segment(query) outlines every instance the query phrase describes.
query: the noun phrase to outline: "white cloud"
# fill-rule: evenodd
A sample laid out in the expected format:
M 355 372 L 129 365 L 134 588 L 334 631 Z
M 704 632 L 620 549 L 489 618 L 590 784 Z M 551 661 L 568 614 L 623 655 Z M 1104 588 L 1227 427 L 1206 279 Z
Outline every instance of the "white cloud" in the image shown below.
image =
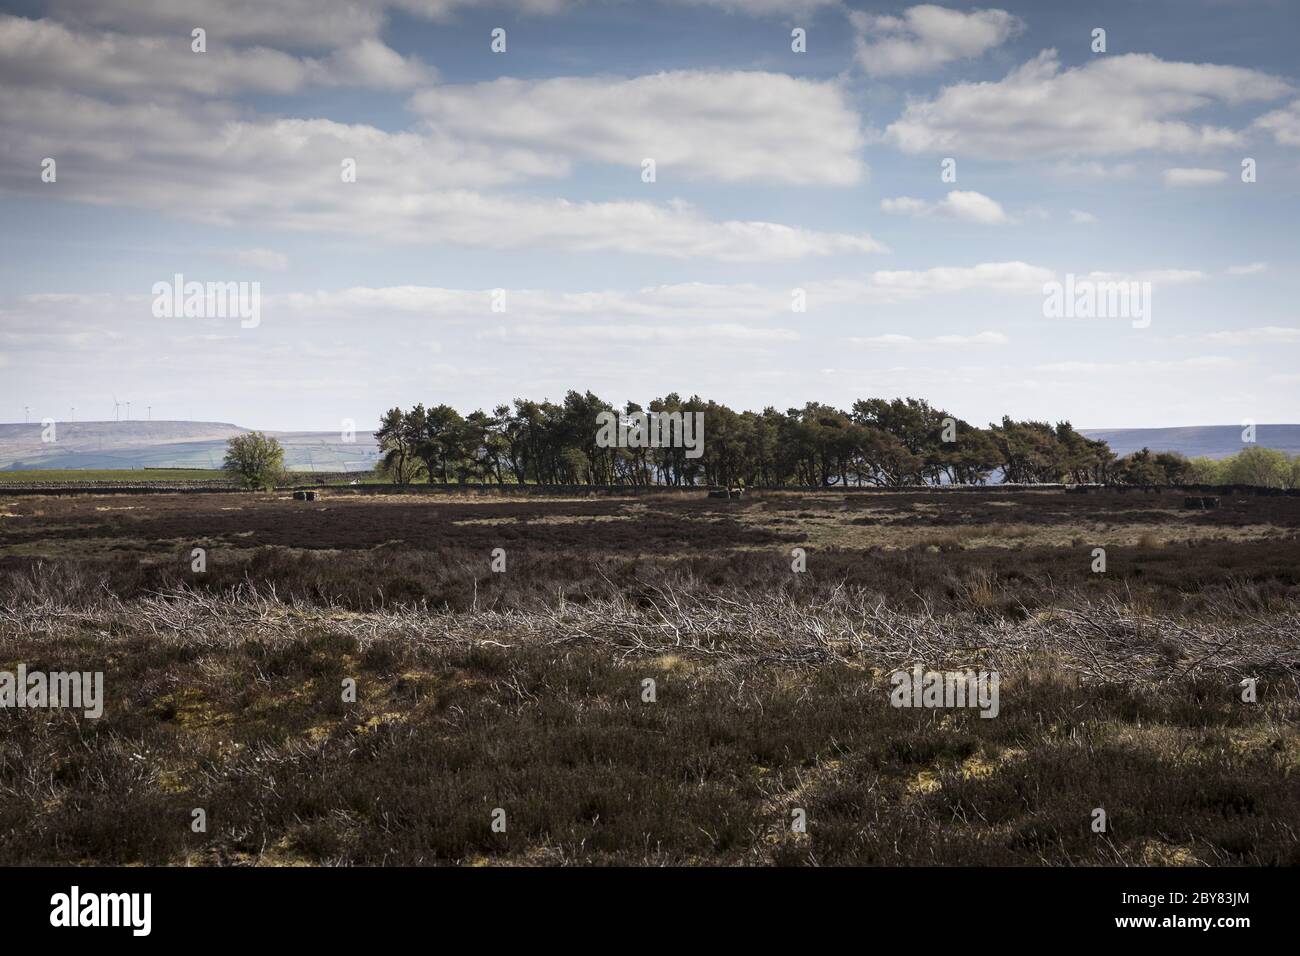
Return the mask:
M 579 319 L 616 319 L 628 325 L 683 320 L 716 326 L 790 314 L 790 289 L 771 289 L 751 284 L 721 285 L 686 283 L 629 290 L 602 290 L 582 292 L 566 292 L 525 288 L 505 290 L 506 316 L 529 324 Z M 434 317 L 441 321 L 477 323 L 503 316 L 490 311 L 493 290 L 452 289 L 422 286 L 392 287 L 359 287 L 270 297 L 269 301 L 300 314 L 343 319 L 356 315 L 384 313 Z
M 793 292 L 789 287 L 751 283 L 715 284 L 692 282 L 624 290 L 559 291 L 530 288 L 505 288 L 506 313 L 492 313 L 493 289 L 458 289 L 415 285 L 376 287 L 357 286 L 338 289 L 263 295 L 264 314 L 283 313 L 325 321 L 355 321 L 363 317 L 434 319 L 442 325 L 459 323 L 477 326 L 502 319 L 531 327 L 567 321 L 581 327 L 616 320 L 618 328 L 648 328 L 676 321 L 710 329 L 716 337 L 732 327 L 749 326 L 758 321 L 791 317 Z M 812 281 L 803 286 L 810 313 L 825 307 L 875 305 L 920 301 L 933 296 L 980 292 L 1041 295 L 1041 285 L 1053 277 L 1052 271 L 1016 261 L 914 271 L 877 271 L 865 277 Z M 109 308 L 104 298 L 75 298 L 76 307 L 92 311 Z M 480 333 L 485 337 L 502 334 L 498 325 L 496 331 Z M 24 301 L 35 302 L 39 297 L 27 296 Z
M 1300 100 L 1296 100 L 1285 107 L 1268 113 L 1258 118 L 1253 125 L 1258 128 L 1271 132 L 1278 143 L 1293 146 L 1300 146 Z
M 1279 77 L 1241 67 L 1164 61 L 1150 54 L 1128 54 L 1093 58 L 1083 65 L 1063 70 L 1055 50 L 1046 50 L 999 81 L 948 85 L 933 99 L 910 102 L 899 119 L 886 128 L 886 138 L 907 153 L 950 152 L 1003 159 L 1048 155 L 1105 155 L 1147 150 L 1185 151 L 1241 145 L 1242 134 L 1229 128 L 1187 122 L 1179 117 L 1214 104 L 1236 104 L 1277 98 L 1292 88 Z
M 855 346 L 883 349 L 887 348 L 913 350 L 944 348 L 960 348 L 976 346 L 992 346 L 1009 344 L 1009 338 L 1000 332 L 986 331 L 971 335 L 942 335 L 926 338 L 918 338 L 901 334 L 888 334 L 866 337 L 852 337 L 847 340 Z
M 356 43 L 336 49 L 329 56 L 325 66 L 325 78 L 320 82 L 341 85 L 357 85 L 381 89 L 401 90 L 432 82 L 436 77 L 436 72 L 413 57 L 403 57 L 377 38 L 364 38 Z
M 689 344 L 696 343 L 712 343 L 765 345 L 798 341 L 799 333 L 788 328 L 762 328 L 733 323 L 698 325 L 653 325 L 619 323 L 612 324 L 556 325 L 514 325 L 494 336 L 503 340 L 517 339 L 533 343 L 568 344 L 587 342 L 639 344 L 648 342 Z
M 856 31 L 856 57 L 865 71 L 874 76 L 913 75 L 931 71 L 955 60 L 977 57 L 1019 33 L 1024 25 L 1020 19 L 1000 9 L 975 10 L 967 14 L 935 5 L 925 4 L 909 8 L 900 16 L 877 16 L 858 11 L 849 12 L 850 20 Z
M 876 290 L 896 296 L 907 297 L 932 294 L 949 294 L 979 289 L 1004 293 L 1028 293 L 1041 294 L 1042 285 L 1055 279 L 1055 273 L 1051 270 L 1017 261 L 1012 262 L 982 263 L 972 267 L 938 267 L 922 270 L 878 271 L 871 274 L 871 285 Z
M 1197 341 L 1229 346 L 1272 344 L 1300 344 L 1300 328 L 1292 327 L 1264 326 L 1234 330 L 1228 330 L 1189 337 Z
M 1268 268 L 1268 262 L 1254 262 L 1248 264 L 1229 267 L 1226 271 L 1228 275 L 1250 275 L 1264 273 Z
M 463 8 L 467 9 L 489 7 L 504 12 L 541 16 L 551 16 L 565 11 L 580 4 L 582 0 L 374 0 L 389 6 L 393 6 L 435 21 L 448 20 Z
M 1137 172 L 1137 166 L 1132 163 L 1106 164 L 1096 161 L 1073 162 L 1069 161 L 1059 161 L 1052 166 L 1053 173 L 1063 177 L 1074 179 L 1100 179 L 1104 180 L 1129 178 Z
M 1175 187 L 1193 187 L 1217 184 L 1226 180 L 1227 174 L 1220 170 L 1201 168 L 1170 168 L 1163 171 L 1163 178 L 1166 186 Z
M 756 16 L 776 16 L 807 15 L 819 9 L 838 5 L 842 0 L 677 0 L 687 5 L 715 7 L 731 13 L 746 14 Z
M 187 39 L 193 27 L 203 27 L 211 38 L 220 38 L 227 42 L 265 42 L 293 49 L 331 48 L 378 34 L 385 22 L 384 3 L 373 0 L 277 0 L 273 4 L 262 0 L 223 0 L 219 3 L 204 0 L 56 0 L 52 4 L 60 19 L 135 34 L 168 34 Z
M 26 171 L 24 156 L 59 155 L 60 170 L 79 165 L 87 174 L 58 179 L 61 199 L 150 208 L 208 223 L 370 236 L 395 242 L 452 243 L 471 248 L 502 249 L 538 247 L 744 262 L 783 260 L 834 254 L 886 251 L 884 246 L 865 233 L 822 232 L 762 221 L 712 220 L 683 201 L 573 201 L 479 192 L 482 188 L 568 173 L 566 160 L 525 150 L 459 142 L 439 133 L 390 133 L 373 127 L 318 119 L 242 119 L 231 107 L 217 103 L 174 108 L 151 105 L 120 105 L 57 91 L 0 89 L 0 124 L 7 128 L 0 150 L 7 172 L 0 170 L 0 187 L 27 193 L 45 186 Z M 341 182 L 342 159 L 356 158 L 357 183 Z
M 270 43 L 289 49 L 318 49 L 347 45 L 364 38 L 377 36 L 387 23 L 391 12 L 396 10 L 438 23 L 452 21 L 461 13 L 487 9 L 507 15 L 552 16 L 581 6 L 584 0 L 273 0 L 222 0 L 218 4 L 210 0 L 53 0 L 52 6 L 62 20 L 138 34 L 155 33 L 187 34 L 196 25 L 229 41 Z M 809 13 L 838 4 L 841 0 L 677 0 L 683 4 L 710 6 L 731 12 L 761 16 L 785 16 Z
M 293 93 L 310 86 L 355 86 L 402 90 L 433 81 L 437 73 L 414 58 L 403 57 L 375 38 L 364 38 L 336 49 L 325 59 L 300 58 L 281 51 L 258 46 L 242 48 L 214 40 L 206 53 L 192 53 L 188 36 L 133 36 L 114 33 L 75 31 L 52 20 L 0 15 L 0 79 L 9 85 L 137 94 L 157 99 L 172 98 L 175 94 L 226 95 L 249 91 Z
M 285 93 L 302 88 L 308 69 L 307 62 L 281 52 L 264 48 L 237 50 L 225 47 L 203 55 L 192 53 L 183 38 L 134 37 L 112 34 L 76 33 L 51 20 L 34 20 L 0 15 L 0 78 L 9 86 L 38 86 L 151 94 L 171 89 L 189 94 L 208 94 L 258 90 Z
M 400 10 L 432 21 L 445 21 L 462 10 L 486 6 L 506 12 L 549 16 L 575 4 L 564 0 L 365 0 L 193 0 L 53 0 L 53 7 L 61 20 L 134 34 L 188 36 L 195 26 L 206 28 L 210 38 L 219 38 L 224 42 L 259 42 L 289 49 L 333 49 L 378 36 L 387 23 L 390 10 Z
M 1120 362 L 1067 361 L 1047 363 L 1034 366 L 1032 370 L 1056 374 L 1109 374 L 1130 375 L 1169 371 L 1229 368 L 1239 364 L 1234 360 L 1221 356 L 1199 356 L 1180 360 L 1135 360 Z
M 985 224 L 1004 224 L 1012 221 L 998 201 L 978 192 L 953 190 L 943 200 L 933 203 L 909 197 L 888 198 L 881 201 L 881 209 L 887 213 L 928 217 L 935 216 Z
M 661 205 L 637 201 L 607 202 L 571 202 L 564 200 L 533 200 L 460 193 L 447 196 L 430 196 L 424 205 L 428 212 L 417 219 L 417 233 L 432 241 L 447 241 L 480 248 L 560 247 L 580 251 L 602 250 L 685 259 L 703 258 L 734 262 L 755 262 L 797 259 L 841 253 L 885 252 L 885 247 L 867 235 L 822 232 L 759 221 L 713 221 L 699 214 L 688 204 L 676 201 Z
M 660 184 L 683 176 L 727 181 L 765 181 L 800 184 L 852 185 L 865 177 L 860 121 L 840 85 L 766 72 L 673 71 L 628 79 L 592 77 L 527 80 L 503 78 L 480 84 L 438 87 L 415 94 L 410 106 L 437 129 L 466 139 L 509 145 L 616 164 L 639 171 L 643 158 L 655 159 Z
M 1077 224 L 1093 224 L 1098 221 L 1096 216 L 1086 211 L 1071 208 L 1070 213 L 1071 221 Z
M 894 198 L 886 198 L 881 201 L 881 209 L 888 214 L 903 215 L 923 216 L 933 211 L 935 205 L 920 199 L 911 197 L 898 197 Z

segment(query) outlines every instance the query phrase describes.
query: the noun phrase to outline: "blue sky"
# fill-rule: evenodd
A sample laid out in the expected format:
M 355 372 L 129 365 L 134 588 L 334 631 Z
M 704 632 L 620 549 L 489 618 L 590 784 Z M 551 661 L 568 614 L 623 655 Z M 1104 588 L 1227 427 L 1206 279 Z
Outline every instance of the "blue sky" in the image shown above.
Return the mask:
M 1300 176 L 1300 79 L 1294 66 L 1300 9 L 1284 0 L 912 5 L 734 0 L 460 2 L 456 0 L 174 1 L 61 0 L 6 5 L 0 23 L 0 420 L 111 418 L 114 396 L 157 417 L 230 421 L 254 427 L 332 430 L 349 417 L 366 429 L 383 408 L 420 401 L 472 408 L 590 388 L 614 403 L 676 390 L 750 408 L 909 395 L 925 397 L 978 424 L 1008 414 L 1099 428 L 1300 421 L 1295 220 Z M 1151 284 L 1151 320 L 1045 317 L 1043 285 L 1066 278 Z M 180 272 L 188 281 L 260 283 L 260 317 L 252 328 L 229 316 L 156 317 L 151 289 Z M 791 29 L 807 31 L 807 53 L 791 51 Z M 356 159 L 357 182 L 341 182 L 342 159 Z M 495 27 L 506 29 L 506 53 L 488 49 Z M 207 52 L 191 51 L 192 28 L 206 30 Z M 1093 29 L 1106 30 L 1106 52 L 1091 50 Z M 1256 182 L 1241 181 L 1244 158 L 1255 160 Z M 656 159 L 655 182 L 642 181 L 643 159 Z M 955 159 L 956 181 L 941 180 L 943 159 Z M 56 160 L 55 181 L 42 181 L 44 159 Z

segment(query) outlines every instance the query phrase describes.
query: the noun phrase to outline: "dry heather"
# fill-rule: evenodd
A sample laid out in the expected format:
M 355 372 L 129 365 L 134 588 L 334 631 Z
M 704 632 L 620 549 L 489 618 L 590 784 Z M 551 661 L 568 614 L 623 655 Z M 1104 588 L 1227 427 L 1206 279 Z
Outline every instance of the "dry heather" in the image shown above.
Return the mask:
M 224 597 L 188 592 L 70 607 L 48 599 L 3 608 L 0 627 L 5 653 L 37 666 L 103 669 L 109 682 L 105 718 L 2 716 L 0 850 L 13 862 L 317 863 L 592 862 L 649 863 L 1300 863 L 1296 836 L 1298 668 L 1295 615 L 1190 625 L 1113 606 L 1086 611 L 1066 606 L 1016 621 L 895 611 L 844 589 L 813 609 L 785 598 L 663 590 L 649 601 L 614 599 L 517 611 L 432 612 L 424 607 L 361 613 L 241 591 Z M 989 721 L 972 711 L 907 711 L 888 706 L 888 671 L 913 665 L 999 670 L 1001 714 Z M 1092 834 L 1090 812 L 1100 805 L 1112 816 L 1110 834 Z M 1257 677 L 1260 704 L 1240 702 L 1238 680 Z M 193 807 L 205 808 L 212 826 L 202 835 L 188 828 Z M 788 826 L 793 808 L 806 810 L 809 833 Z M 506 809 L 507 833 L 491 832 L 491 813 Z M 357 680 L 357 702 L 342 701 L 343 679 Z M 641 699 L 645 678 L 656 681 L 656 701 Z
M 1235 540 L 1227 531 L 1262 521 L 1249 507 L 1223 518 L 1219 540 L 1175 539 L 1183 516 L 1143 504 L 1124 520 L 1160 528 L 1161 541 L 1111 547 L 1105 576 L 1088 572 L 1089 552 L 1107 506 L 1025 495 L 1006 504 L 971 502 L 940 512 L 895 499 L 847 503 L 834 496 L 760 502 L 770 528 L 696 502 L 616 502 L 371 504 L 329 511 L 252 498 L 238 521 L 209 497 L 194 503 L 190 536 L 208 541 L 209 570 L 195 576 L 173 531 L 184 524 L 186 503 L 119 500 L 111 512 L 61 504 L 47 517 L 33 501 L 0 541 L 0 668 L 103 671 L 107 701 L 99 720 L 71 711 L 0 710 L 0 857 L 11 863 L 420 864 L 490 863 L 759 864 L 1299 864 L 1300 660 L 1295 518 L 1275 501 L 1264 541 Z M 915 666 L 1000 673 L 997 719 L 973 710 L 890 707 L 890 672 Z M 961 532 L 937 546 L 934 538 L 1013 510 L 1017 523 L 1078 544 L 973 549 Z M 817 548 L 805 533 L 821 517 L 889 523 L 888 549 Z M 486 548 L 507 531 L 508 573 L 490 573 Z M 349 520 L 396 508 L 392 528 L 354 528 Z M 789 548 L 807 544 L 809 572 L 791 573 Z M 145 541 L 115 555 L 75 543 Z M 669 546 L 680 527 L 684 542 L 714 541 L 696 555 Z M 323 548 L 286 547 L 294 526 Z M 1107 810 L 1108 832 L 1092 832 L 1094 809 Z M 190 828 L 195 807 L 207 811 L 207 831 Z M 795 809 L 806 811 L 807 833 L 791 828 Z M 1255 681 L 1257 703 L 1241 699 L 1245 679 Z M 491 829 L 495 809 L 505 811 L 506 832 Z M 372 544 L 396 532 L 411 540 Z

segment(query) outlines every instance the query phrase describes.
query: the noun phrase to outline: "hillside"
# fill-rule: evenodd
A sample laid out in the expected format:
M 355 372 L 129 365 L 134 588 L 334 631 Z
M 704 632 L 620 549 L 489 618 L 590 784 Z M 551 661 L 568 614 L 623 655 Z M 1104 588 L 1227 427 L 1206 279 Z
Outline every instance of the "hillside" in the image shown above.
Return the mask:
M 1122 456 L 1145 447 L 1155 452 L 1174 451 L 1189 457 L 1203 456 L 1215 459 L 1225 458 L 1243 450 L 1242 427 L 1237 425 L 1217 425 L 1164 428 L 1122 429 L 1079 429 L 1088 438 L 1105 440 L 1115 453 Z M 1300 454 L 1300 425 L 1294 424 L 1257 425 L 1255 444 L 1293 454 Z
M 42 442 L 41 424 L 0 424 L 0 470 L 44 468 L 49 469 L 219 468 L 228 438 L 250 430 L 230 423 L 169 421 L 104 421 L 96 422 L 57 423 L 54 442 Z M 285 447 L 287 467 L 294 470 L 365 470 L 372 467 L 378 450 L 369 432 L 358 432 L 355 443 L 343 443 L 339 432 L 270 432 Z

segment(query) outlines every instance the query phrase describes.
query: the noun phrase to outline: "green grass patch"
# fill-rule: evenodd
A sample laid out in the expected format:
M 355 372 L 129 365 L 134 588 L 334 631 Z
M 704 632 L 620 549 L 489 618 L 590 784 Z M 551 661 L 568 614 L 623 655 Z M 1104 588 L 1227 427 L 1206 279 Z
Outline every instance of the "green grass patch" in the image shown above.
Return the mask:
M 159 468 L 144 468 L 140 469 L 29 469 L 0 471 L 0 485 L 7 483 L 25 483 L 107 481 L 129 483 L 192 480 L 221 480 L 225 477 L 222 471 L 214 469 Z

